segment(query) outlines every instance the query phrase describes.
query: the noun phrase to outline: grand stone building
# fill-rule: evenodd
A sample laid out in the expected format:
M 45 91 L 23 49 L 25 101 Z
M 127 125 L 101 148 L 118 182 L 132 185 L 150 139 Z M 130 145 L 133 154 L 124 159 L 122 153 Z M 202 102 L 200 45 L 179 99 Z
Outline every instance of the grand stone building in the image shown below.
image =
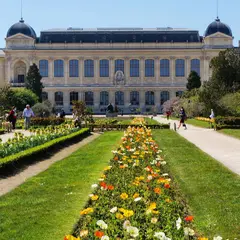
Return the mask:
M 5 83 L 9 83 L 14 87 L 24 86 L 25 77 L 30 65 L 36 63 L 40 70 L 44 86 L 43 99 L 48 99 L 58 108 L 63 108 L 67 112 L 71 111 L 73 100 L 83 100 L 97 113 L 104 112 L 107 105 L 111 103 L 127 113 L 139 107 L 143 113 L 154 107 L 159 113 L 163 103 L 169 99 L 181 95 L 185 89 L 188 75 L 194 69 L 201 77 L 201 81 L 207 81 L 211 73 L 209 66 L 210 60 L 222 50 L 233 47 L 233 37 L 230 27 L 222 22 L 218 18 L 207 27 L 204 36 L 201 36 L 197 30 L 166 28 L 105 28 L 89 29 L 75 28 L 46 30 L 37 35 L 32 27 L 25 23 L 22 19 L 8 30 L 6 38 L 6 45 L 3 50 L 4 55 L 0 57 L 0 79 Z

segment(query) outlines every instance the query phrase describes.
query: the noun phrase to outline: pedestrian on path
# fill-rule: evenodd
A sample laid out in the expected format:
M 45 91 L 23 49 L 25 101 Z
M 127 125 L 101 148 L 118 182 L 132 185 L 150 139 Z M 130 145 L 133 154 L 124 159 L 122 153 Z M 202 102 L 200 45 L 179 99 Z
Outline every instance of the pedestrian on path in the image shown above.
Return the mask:
M 16 122 L 17 118 L 16 108 L 14 105 L 9 113 L 8 118 L 9 118 L 9 122 L 12 124 L 12 128 L 15 129 Z
M 181 126 L 182 124 L 184 128 L 185 126 L 185 131 L 187 128 L 185 122 L 186 118 L 186 114 L 184 109 L 185 108 L 181 107 L 179 115 L 180 115 L 180 120 L 178 128 L 178 130 Z
M 211 113 L 209 117 L 211 121 L 210 122 L 210 128 L 212 128 L 214 121 L 215 115 L 213 109 L 211 109 Z
M 34 117 L 34 113 L 33 113 L 32 109 L 31 109 L 29 104 L 27 104 L 26 107 L 23 112 L 24 124 L 25 130 L 27 130 L 30 126 L 31 117 Z

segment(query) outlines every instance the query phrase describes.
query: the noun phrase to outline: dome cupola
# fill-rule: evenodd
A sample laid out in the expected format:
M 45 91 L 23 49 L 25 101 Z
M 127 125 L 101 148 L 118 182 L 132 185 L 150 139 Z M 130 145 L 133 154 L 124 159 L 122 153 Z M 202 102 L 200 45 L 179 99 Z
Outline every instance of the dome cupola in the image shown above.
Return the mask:
M 21 17 L 21 20 L 10 27 L 7 33 L 7 38 L 19 33 L 23 34 L 32 38 L 36 39 L 36 37 L 37 37 L 35 32 L 33 28 L 29 25 L 25 23 L 23 19 Z
M 232 37 L 232 32 L 230 27 L 226 24 L 222 23 L 218 17 L 217 18 L 217 19 L 208 26 L 205 32 L 205 37 L 206 37 L 215 33 L 219 32 L 227 35 L 231 37 Z

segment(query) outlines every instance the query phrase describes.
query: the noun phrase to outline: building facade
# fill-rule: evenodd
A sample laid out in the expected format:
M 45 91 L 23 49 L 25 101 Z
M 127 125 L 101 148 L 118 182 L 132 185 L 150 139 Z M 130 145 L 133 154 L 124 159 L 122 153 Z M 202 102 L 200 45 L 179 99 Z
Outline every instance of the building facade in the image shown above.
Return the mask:
M 43 30 L 38 38 L 33 28 L 21 20 L 10 28 L 7 34 L 3 60 L 0 59 L 0 77 L 4 83 L 9 84 L 14 87 L 24 86 L 24 80 L 30 65 L 36 63 L 39 68 L 44 86 L 43 99 L 48 99 L 58 108 L 64 108 L 65 112 L 71 112 L 73 100 L 82 100 L 97 113 L 104 113 L 107 105 L 111 103 L 121 109 L 125 114 L 140 108 L 142 112 L 146 112 L 153 108 L 161 113 L 162 104 L 166 101 L 182 94 L 186 87 L 187 78 L 190 72 L 194 70 L 200 75 L 202 81 L 208 81 L 211 71 L 209 67 L 210 60 L 222 50 L 233 47 L 233 37 L 230 27 L 223 23 L 218 18 L 206 28 L 205 36 L 200 36 L 198 31 L 186 29 L 160 28 L 151 29 L 135 28 L 109 28 L 85 29 L 77 28 Z

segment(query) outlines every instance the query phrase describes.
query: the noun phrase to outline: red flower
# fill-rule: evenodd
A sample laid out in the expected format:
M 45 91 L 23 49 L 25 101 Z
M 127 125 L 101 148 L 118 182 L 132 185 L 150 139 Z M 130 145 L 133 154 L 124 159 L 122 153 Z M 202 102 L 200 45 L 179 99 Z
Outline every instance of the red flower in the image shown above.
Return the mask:
M 192 220 L 193 222 L 194 217 L 192 216 L 187 216 L 186 218 L 185 216 L 185 221 L 191 222 Z
M 170 184 L 166 183 L 164 184 L 164 188 L 169 189 L 170 188 Z
M 105 189 L 107 188 L 107 184 L 105 182 L 101 182 L 100 185 L 102 187 Z
M 95 234 L 96 237 L 101 238 L 103 235 L 104 237 L 104 232 L 98 231 L 96 231 Z
M 108 190 L 114 190 L 114 186 L 113 185 L 109 185 L 107 186 Z

